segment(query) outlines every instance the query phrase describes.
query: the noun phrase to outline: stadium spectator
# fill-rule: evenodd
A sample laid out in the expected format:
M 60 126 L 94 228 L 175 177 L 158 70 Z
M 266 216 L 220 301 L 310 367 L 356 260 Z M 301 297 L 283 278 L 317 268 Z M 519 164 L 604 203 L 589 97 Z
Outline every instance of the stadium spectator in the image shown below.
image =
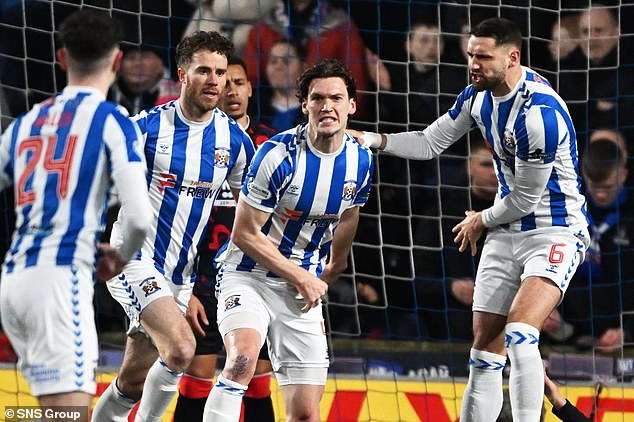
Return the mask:
M 160 52 L 150 47 L 143 45 L 139 47 L 127 47 L 124 52 L 118 77 L 116 81 L 109 90 L 108 97 L 111 101 L 115 102 L 125 107 L 130 115 L 135 115 L 142 111 L 147 110 L 155 106 L 176 98 L 180 89 L 176 82 L 171 81 L 169 72 L 165 67 Z
M 120 112 L 116 105 L 105 100 L 107 89 L 114 80 L 121 60 L 119 46 L 123 33 L 121 26 L 106 14 L 88 10 L 73 12 L 62 24 L 58 34 L 61 47 L 57 52 L 58 61 L 67 73 L 68 85 L 61 93 L 39 104 L 11 124 L 0 140 L 0 190 L 14 182 L 17 225 L 11 248 L 4 261 L 0 289 L 0 303 L 2 324 L 19 358 L 18 366 L 41 406 L 89 406 L 96 389 L 95 374 L 98 356 L 98 345 L 92 303 L 96 252 L 100 252 L 96 274 L 103 281 L 118 273 L 141 245 L 151 220 L 142 156 L 136 147 L 141 136 L 136 125 Z M 123 234 L 117 246 L 94 244 L 103 221 L 109 188 L 114 183 L 126 214 L 122 221 Z
M 421 21 L 413 24 L 404 45 L 408 59 L 406 64 L 392 63 L 388 68 L 393 81 L 392 91 L 394 94 L 385 97 L 390 99 L 383 116 L 390 121 L 408 123 L 408 129 L 423 128 L 439 116 L 440 111 L 450 107 L 455 97 L 460 91 L 466 81 L 466 72 L 460 67 L 440 64 L 441 60 L 446 63 L 448 62 L 444 39 L 440 34 L 440 28 L 436 22 Z M 407 95 L 407 102 L 402 98 Z
M 329 362 L 321 300 L 331 282 L 346 268 L 348 254 L 357 228 L 360 207 L 367 201 L 371 186 L 373 163 L 371 152 L 345 133 L 348 115 L 354 113 L 356 89 L 352 73 L 337 60 L 325 59 L 305 71 L 298 82 L 303 111 L 308 117 L 308 123 L 274 137 L 258 149 L 238 202 L 232 238 L 221 261 L 223 265 L 218 276 L 218 323 L 227 351 L 225 366 L 207 401 L 204 421 L 238 421 L 241 400 L 253 375 L 260 347 L 267 341 L 272 365 L 284 398 L 287 421 L 319 421 L 321 399 L 326 381 Z
M 247 64 L 250 79 L 259 85 L 263 83 L 268 54 L 275 42 L 285 39 L 302 46 L 306 52 L 306 61 L 308 65 L 314 64 L 322 58 L 336 58 L 345 63 L 351 70 L 355 78 L 358 90 L 368 90 L 370 83 L 365 45 L 355 24 L 344 10 L 335 8 L 326 0 L 278 0 L 276 6 L 251 29 L 245 46 L 244 59 Z
M 565 16 L 551 25 L 551 39 L 548 45 L 548 49 L 551 60 L 554 65 L 553 69 L 576 69 L 585 65 L 586 60 L 581 52 L 580 45 L 580 39 L 577 14 L 576 15 Z
M 215 283 L 217 272 L 213 264 L 216 253 L 227 241 L 232 228 L 235 215 L 235 201 L 228 185 L 224 184 L 217 199 L 199 250 L 197 270 L 198 275 L 188 307 L 186 316 L 196 335 L 196 355 L 179 384 L 179 395 L 174 414 L 174 422 L 202 421 L 205 402 L 213 385 L 213 379 L 215 375 L 217 355 L 223 348 L 223 343 L 216 321 L 217 301 L 215 297 Z M 248 133 L 256 148 L 276 133 L 273 129 L 250 118 L 247 111 L 253 90 L 247 76 L 246 66 L 241 59 L 233 57 L 228 61 L 227 76 L 227 84 L 218 107 L 235 120 Z M 274 415 L 270 392 L 270 375 L 272 370 L 266 345 L 261 349 L 255 373 L 243 401 L 243 421 L 248 422 L 274 422 Z
M 590 222 L 591 244 L 582 263 L 574 277 L 567 295 L 563 303 L 563 314 L 565 319 L 574 324 L 577 344 L 583 346 L 597 347 L 600 351 L 609 352 L 619 350 L 625 339 L 630 339 L 634 333 L 634 327 L 630 318 L 624 318 L 624 331 L 620 325 L 620 311 L 634 310 L 634 250 L 631 245 L 634 235 L 634 199 L 625 185 L 628 171 L 624 164 L 622 151 L 618 144 L 608 139 L 599 139 L 590 143 L 582 161 L 583 175 L 588 195 L 588 211 Z
M 266 68 L 266 81 L 260 88 L 260 114 L 262 122 L 279 132 L 285 131 L 297 125 L 305 120 L 297 95 L 296 86 L 297 80 L 303 71 L 305 64 L 305 53 L 302 46 L 287 40 L 281 40 L 274 43 L 268 53 Z
M 262 16 L 268 15 L 278 0 L 259 0 L 255 2 L 248 0 L 187 0 L 196 7 L 184 34 L 185 37 L 196 31 L 215 31 L 223 35 L 233 42 L 235 56 L 242 56 L 248 35 L 253 25 Z
M 153 226 L 136 258 L 128 263 L 121 274 L 109 281 L 108 287 L 113 297 L 123 306 L 130 320 L 124 358 L 118 375 L 100 397 L 93 414 L 93 421 L 125 420 L 136 402 L 141 399 L 137 415 L 138 420 L 159 421 L 172 399 L 183 371 L 188 367 L 195 353 L 195 337 L 184 315 L 195 279 L 194 264 L 197 248 L 221 186 L 226 180 L 236 197 L 246 172 L 246 168 L 254 153 L 252 142 L 236 122 L 216 107 L 226 83 L 226 73 L 232 47 L 230 41 L 217 33 L 197 32 L 179 42 L 176 54 L 181 91 L 179 99 L 154 108 L 135 117 L 143 135 L 144 151 L 151 176 L 148 181 L 152 211 L 155 218 Z M 116 221 L 111 237 L 116 240 L 123 234 Z
M 495 163 L 499 186 L 495 204 L 481 212 L 466 211 L 466 218 L 452 229 L 461 253 L 470 247 L 472 255 L 476 253 L 478 239 L 488 229 L 476 279 L 474 298 L 474 341 L 470 356 L 470 375 L 461 412 L 461 421 L 493 421 L 499 413 L 502 402 L 502 370 L 509 354 L 511 360 L 510 389 L 514 417 L 530 420 L 538 420 L 544 388 L 538 344 L 542 326 L 568 287 L 569 273 L 575 270 L 589 240 L 584 212 L 585 199 L 579 190 L 575 132 L 565 104 L 545 79 L 530 69 L 520 65 L 521 33 L 514 23 L 504 18 L 488 18 L 472 28 L 468 46 L 471 83 L 458 97 L 454 107 L 421 132 L 409 132 L 391 135 L 366 133 L 360 135 L 369 146 L 409 158 L 428 159 L 435 157 L 476 125 L 489 142 Z M 550 181 L 553 171 L 557 174 L 558 184 L 556 190 Z M 553 195 L 560 199 L 552 202 Z

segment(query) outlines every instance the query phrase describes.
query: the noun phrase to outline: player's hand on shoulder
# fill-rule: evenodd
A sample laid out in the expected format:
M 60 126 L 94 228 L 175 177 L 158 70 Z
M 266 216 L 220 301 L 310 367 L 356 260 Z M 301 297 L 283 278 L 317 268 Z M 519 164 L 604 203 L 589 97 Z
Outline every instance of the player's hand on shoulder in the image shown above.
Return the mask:
M 205 335 L 205 331 L 200 324 L 201 322 L 208 327 L 209 322 L 203 305 L 199 299 L 194 295 L 192 294 L 186 311 L 185 316 L 187 320 L 195 334 L 204 337 Z
M 126 263 L 121 257 L 117 249 L 108 243 L 98 243 L 97 247 L 98 253 L 98 257 L 96 271 L 96 276 L 98 281 L 105 282 L 122 272 L 123 268 Z
M 381 145 L 383 141 L 382 138 L 384 135 L 377 133 L 361 131 L 350 129 L 346 129 L 346 132 L 351 136 L 355 138 L 361 144 L 369 148 L 378 149 Z

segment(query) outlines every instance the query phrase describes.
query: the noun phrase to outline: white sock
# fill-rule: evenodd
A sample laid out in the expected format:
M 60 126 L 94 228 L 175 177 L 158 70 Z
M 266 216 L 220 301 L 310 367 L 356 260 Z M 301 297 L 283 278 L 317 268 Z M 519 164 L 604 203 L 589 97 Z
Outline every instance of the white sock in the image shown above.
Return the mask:
M 503 379 L 502 375 L 503 369 L 506 363 L 506 357 L 501 355 L 479 350 L 472 348 L 470 354 L 470 372 L 467 387 L 464 393 L 463 398 L 460 416 L 460 422 L 495 422 L 501 410 L 503 403 Z
M 544 391 L 544 385 L 543 366 L 539 349 L 539 329 L 524 323 L 514 322 L 506 324 L 505 335 L 507 349 L 511 363 L 511 367 L 509 383 L 509 391 L 513 420 L 517 422 L 539 422 L 542 411 Z
M 176 393 L 179 381 L 184 373 L 176 373 L 172 371 L 158 358 L 148 372 L 144 385 L 143 393 L 138 411 L 136 415 L 135 422 L 156 422 L 160 421 Z
M 237 422 L 240 418 L 242 399 L 247 390 L 248 386 L 242 385 L 219 375 L 216 383 L 212 389 L 207 399 L 204 410 L 203 422 Z
M 116 387 L 117 379 L 115 378 L 106 390 L 102 394 L 97 402 L 92 414 L 92 421 L 95 422 L 105 421 L 120 422 L 128 422 L 128 416 L 135 405 L 137 401 L 127 397 Z

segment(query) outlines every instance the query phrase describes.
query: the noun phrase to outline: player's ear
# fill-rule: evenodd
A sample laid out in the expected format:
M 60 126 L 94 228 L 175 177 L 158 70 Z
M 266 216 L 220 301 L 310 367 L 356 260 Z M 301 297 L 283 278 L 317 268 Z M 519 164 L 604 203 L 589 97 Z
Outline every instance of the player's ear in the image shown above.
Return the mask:
M 112 68 L 113 72 L 117 73 L 120 70 L 123 57 L 123 53 L 120 49 L 116 49 L 116 53 L 114 54 L 114 58 Z
M 183 68 L 179 67 L 178 66 L 177 74 L 178 78 L 182 85 L 186 83 L 186 72 Z
M 303 114 L 307 116 L 308 116 L 307 102 L 306 100 L 302 100 L 301 105 L 301 109 Z
M 351 115 L 353 115 L 356 111 L 356 102 L 354 98 L 352 98 L 348 101 L 350 101 L 350 106 L 348 114 Z
M 510 52 L 509 53 L 509 67 L 515 67 L 520 66 L 520 50 L 516 48 L 511 48 Z
M 56 56 L 60 66 L 62 70 L 66 72 L 68 68 L 67 66 L 66 53 L 65 49 L 63 48 L 59 48 L 56 52 Z

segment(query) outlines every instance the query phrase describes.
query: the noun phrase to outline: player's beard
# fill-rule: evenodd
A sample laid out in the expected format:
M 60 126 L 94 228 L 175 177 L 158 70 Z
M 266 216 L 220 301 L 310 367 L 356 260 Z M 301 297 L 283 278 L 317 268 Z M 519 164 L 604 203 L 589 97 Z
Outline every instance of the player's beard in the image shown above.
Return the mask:
M 479 92 L 486 90 L 491 90 L 503 83 L 504 83 L 506 75 L 503 71 L 497 71 L 492 74 L 488 76 L 481 74 L 480 77 L 480 82 L 477 83 L 473 81 L 473 78 L 471 78 L 471 83 L 474 89 Z
M 206 99 L 203 93 L 205 86 L 195 87 L 191 86 L 186 87 L 186 95 L 189 100 L 189 103 L 198 110 L 198 112 L 202 115 L 216 108 L 220 99 L 217 96 L 215 99 L 211 100 Z

